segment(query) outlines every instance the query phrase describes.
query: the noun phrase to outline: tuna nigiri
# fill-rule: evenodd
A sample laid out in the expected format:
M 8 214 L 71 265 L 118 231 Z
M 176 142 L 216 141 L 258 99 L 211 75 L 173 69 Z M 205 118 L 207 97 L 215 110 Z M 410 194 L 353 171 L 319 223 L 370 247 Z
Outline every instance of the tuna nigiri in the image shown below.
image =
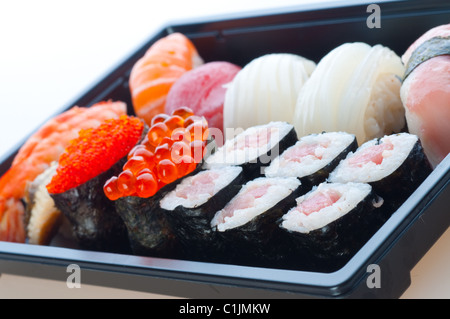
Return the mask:
M 401 96 L 405 109 L 405 114 L 409 131 L 419 136 L 426 154 L 434 167 L 445 158 L 450 151 L 450 66 L 450 24 L 434 27 L 424 34 L 411 45 L 402 57 L 403 62 L 408 66 L 406 71 L 401 89 Z
M 203 63 L 203 62 L 192 42 L 187 37 L 180 33 L 173 33 L 155 42 L 147 51 L 144 56 L 139 59 L 133 67 L 130 74 L 129 85 L 132 97 L 132 101 L 135 113 L 140 117 L 150 126 L 152 117 L 164 111 L 166 97 L 170 89 L 177 79 L 186 72 Z
M 126 113 L 126 105 L 122 102 L 101 102 L 89 108 L 76 106 L 61 114 L 51 119 L 40 128 L 37 132 L 33 134 L 21 148 L 14 159 L 11 167 L 0 179 L 0 241 L 25 242 L 26 234 L 23 220 L 24 208 L 21 199 L 25 196 L 27 185 L 47 169 L 53 161 L 57 161 L 71 140 L 75 138 L 80 130 L 96 127 L 106 119 L 115 118 Z

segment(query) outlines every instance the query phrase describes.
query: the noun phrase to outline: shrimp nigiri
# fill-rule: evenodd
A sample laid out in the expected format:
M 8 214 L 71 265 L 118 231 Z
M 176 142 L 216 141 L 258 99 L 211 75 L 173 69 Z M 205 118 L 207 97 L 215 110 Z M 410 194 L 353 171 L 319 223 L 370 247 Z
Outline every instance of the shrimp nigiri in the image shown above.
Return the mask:
M 26 233 L 23 220 L 25 209 L 21 200 L 25 196 L 27 185 L 47 169 L 54 161 L 58 161 L 60 155 L 64 152 L 70 141 L 77 137 L 80 130 L 97 127 L 105 120 L 118 117 L 127 113 L 125 103 L 108 101 L 109 102 L 100 102 L 89 108 L 75 106 L 67 111 L 52 118 L 27 140 L 15 157 L 10 168 L 0 179 L 0 241 L 25 242 L 26 238 Z
M 183 74 L 199 65 L 203 64 L 203 61 L 192 42 L 187 37 L 180 33 L 173 33 L 155 42 L 147 51 L 144 56 L 139 59 L 133 67 L 130 74 L 129 85 L 132 97 L 132 101 L 135 113 L 149 125 L 153 116 L 164 112 L 166 97 L 170 89 L 176 80 Z

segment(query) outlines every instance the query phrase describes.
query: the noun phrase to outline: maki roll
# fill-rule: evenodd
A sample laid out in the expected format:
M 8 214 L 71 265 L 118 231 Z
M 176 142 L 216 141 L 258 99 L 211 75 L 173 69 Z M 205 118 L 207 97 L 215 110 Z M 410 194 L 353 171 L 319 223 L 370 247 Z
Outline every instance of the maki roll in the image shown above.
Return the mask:
M 274 159 L 271 163 L 265 170 L 265 176 L 270 177 L 295 177 L 299 178 L 303 186 L 310 188 L 325 181 L 329 174 L 349 152 L 355 151 L 358 146 L 356 138 L 353 134 L 342 132 L 324 132 L 320 134 L 313 134 L 302 137 L 296 144 L 290 147 L 278 157 Z
M 279 227 L 285 233 L 287 240 L 284 244 L 292 247 L 291 254 L 287 259 L 291 268 L 318 271 L 335 271 L 350 259 L 378 229 L 384 221 L 382 216 L 375 210 L 383 205 L 383 199 L 374 194 L 370 185 L 362 183 L 321 183 L 306 194 L 296 199 L 297 204 L 286 213 L 279 221 Z
M 227 141 L 205 160 L 205 168 L 219 167 L 226 165 L 231 165 L 242 166 L 245 175 L 248 180 L 263 176 L 263 168 L 269 165 L 272 160 L 297 141 L 297 135 L 293 126 L 285 122 L 270 122 L 269 124 L 254 126 L 242 131 Z
M 210 223 L 214 213 L 225 206 L 237 193 L 240 189 L 243 183 L 243 171 L 241 167 L 235 166 L 226 166 L 201 171 L 182 180 L 173 191 L 169 192 L 160 202 L 160 207 L 168 217 L 172 228 L 183 246 L 183 250 L 187 252 L 186 257 L 190 259 L 198 259 L 211 261 L 214 257 L 214 252 L 212 249 L 212 245 L 214 238 Z
M 181 107 L 168 114 L 161 113 L 155 116 L 152 120 L 150 128 L 141 143 L 133 148 L 128 154 L 126 161 L 121 170 L 104 183 L 104 191 L 106 196 L 113 201 L 117 212 L 125 223 L 129 237 L 132 251 L 136 254 L 140 255 L 164 257 L 180 257 L 181 250 L 178 241 L 168 220 L 168 216 L 159 207 L 159 202 L 186 177 L 193 175 L 200 170 L 210 141 L 208 124 L 203 117 L 196 116 L 190 108 Z
M 419 139 L 416 135 L 405 133 L 398 133 L 369 141 L 360 146 L 355 153 L 351 152 L 337 167 L 330 175 L 328 180 L 331 182 L 343 183 L 350 182 L 369 183 L 374 189 L 374 191 L 385 199 L 387 204 L 395 209 L 410 196 L 415 189 L 419 186 L 432 170 L 431 166 L 424 152 Z
M 276 234 L 276 222 L 287 210 L 295 205 L 295 199 L 303 192 L 300 181 L 296 178 L 276 178 L 260 177 L 244 184 L 239 192 L 226 206 L 215 213 L 210 225 L 216 233 L 216 245 L 218 253 L 222 256 L 223 262 L 234 262 L 238 264 L 257 266 L 269 265 L 275 262 L 275 251 L 279 244 Z
M 113 202 L 108 199 L 102 191 L 102 187 L 107 179 L 121 170 L 126 160 L 128 152 L 141 140 L 144 130 L 144 121 L 134 117 L 124 115 L 116 119 L 107 120 L 95 129 L 81 130 L 78 137 L 71 142 L 69 146 L 59 159 L 56 173 L 46 187 L 56 206 L 67 218 L 71 224 L 78 242 L 82 248 L 96 250 L 120 252 L 129 250 L 127 233 L 124 223 L 116 213 Z

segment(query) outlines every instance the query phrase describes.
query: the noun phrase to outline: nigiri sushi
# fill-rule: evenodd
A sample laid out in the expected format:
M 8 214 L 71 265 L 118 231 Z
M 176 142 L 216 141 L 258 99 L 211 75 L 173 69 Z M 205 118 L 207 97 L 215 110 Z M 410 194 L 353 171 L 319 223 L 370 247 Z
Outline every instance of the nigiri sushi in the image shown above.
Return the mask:
M 401 90 L 401 98 L 405 108 L 407 125 L 410 132 L 418 135 L 421 140 L 424 150 L 434 168 L 450 153 L 450 36 L 450 24 L 435 27 L 431 29 L 417 39 L 403 54 L 402 59 L 407 68 L 405 73 Z
M 322 58 L 310 78 L 299 93 L 294 116 L 292 123 L 300 136 L 327 131 L 344 131 L 355 135 L 359 144 L 371 139 L 403 130 L 405 126 L 405 116 L 400 94 L 401 79 L 405 69 L 399 56 L 387 47 L 380 45 L 371 46 L 361 42 L 345 43 L 335 48 Z
M 246 129 L 253 126 L 266 124 L 272 121 L 280 121 L 291 122 L 293 117 L 299 91 L 308 79 L 315 68 L 316 64 L 310 60 L 298 55 L 285 53 L 274 53 L 261 56 L 248 63 L 234 78 L 228 87 L 225 97 L 224 106 L 223 125 L 226 139 L 233 138 L 233 134 L 227 129 Z
M 126 229 L 120 217 L 116 214 L 113 203 L 103 193 L 102 188 L 106 180 L 121 170 L 126 160 L 128 152 L 140 142 L 144 133 L 144 124 L 142 120 L 136 117 L 123 115 L 116 119 L 110 119 L 105 121 L 99 126 L 93 129 L 81 130 L 78 137 L 71 141 L 65 152 L 59 158 L 56 173 L 46 187 L 56 206 L 67 218 L 71 223 L 78 242 L 82 248 L 112 251 L 126 251 L 129 247 Z
M 214 61 L 207 63 L 187 72 L 180 77 L 171 88 L 168 94 L 165 108 L 165 112 L 169 114 L 179 107 L 185 105 L 192 109 L 196 115 L 205 117 L 210 127 L 219 130 L 214 133 L 216 142 L 220 138 L 220 143 L 223 143 L 223 107 L 227 86 L 241 69 L 241 67 L 225 61 Z
M 154 115 L 164 112 L 166 97 L 173 84 L 186 72 L 204 63 L 192 42 L 187 37 L 180 33 L 173 33 L 157 41 L 146 51 L 145 55 L 136 62 L 131 71 L 129 81 L 129 87 L 131 92 L 133 107 L 136 115 L 142 118 L 149 126 Z
M 16 155 L 10 168 L 0 179 L 0 241 L 25 242 L 27 236 L 23 220 L 25 209 L 21 200 L 25 195 L 27 184 L 32 181 L 49 167 L 53 161 L 57 161 L 60 155 L 74 138 L 78 135 L 79 130 L 96 127 L 107 119 L 116 118 L 126 113 L 126 104 L 122 102 L 104 101 L 90 107 L 80 107 L 76 106 L 51 119 L 27 140 Z

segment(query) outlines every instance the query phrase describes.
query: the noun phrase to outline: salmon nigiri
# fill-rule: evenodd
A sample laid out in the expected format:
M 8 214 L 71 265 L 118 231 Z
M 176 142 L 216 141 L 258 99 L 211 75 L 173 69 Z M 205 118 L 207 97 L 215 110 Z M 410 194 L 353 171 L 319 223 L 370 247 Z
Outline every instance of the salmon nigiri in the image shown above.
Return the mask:
M 153 116 L 164 112 L 166 97 L 174 82 L 186 72 L 204 63 L 192 42 L 187 37 L 180 33 L 173 33 L 155 42 L 147 51 L 144 56 L 139 59 L 133 67 L 130 74 L 129 85 L 132 97 L 132 101 L 135 113 L 140 117 L 149 125 Z
M 78 132 L 82 129 L 87 129 L 96 127 L 106 120 L 126 114 L 126 106 L 124 102 L 100 102 L 89 108 L 76 106 L 61 114 L 51 119 L 29 138 L 26 143 L 22 146 L 14 159 L 10 168 L 0 179 L 0 241 L 25 242 L 26 235 L 23 218 L 25 209 L 21 200 L 25 196 L 27 185 L 33 181 L 50 166 L 53 162 L 57 161 L 68 145 L 71 140 L 78 136 Z

